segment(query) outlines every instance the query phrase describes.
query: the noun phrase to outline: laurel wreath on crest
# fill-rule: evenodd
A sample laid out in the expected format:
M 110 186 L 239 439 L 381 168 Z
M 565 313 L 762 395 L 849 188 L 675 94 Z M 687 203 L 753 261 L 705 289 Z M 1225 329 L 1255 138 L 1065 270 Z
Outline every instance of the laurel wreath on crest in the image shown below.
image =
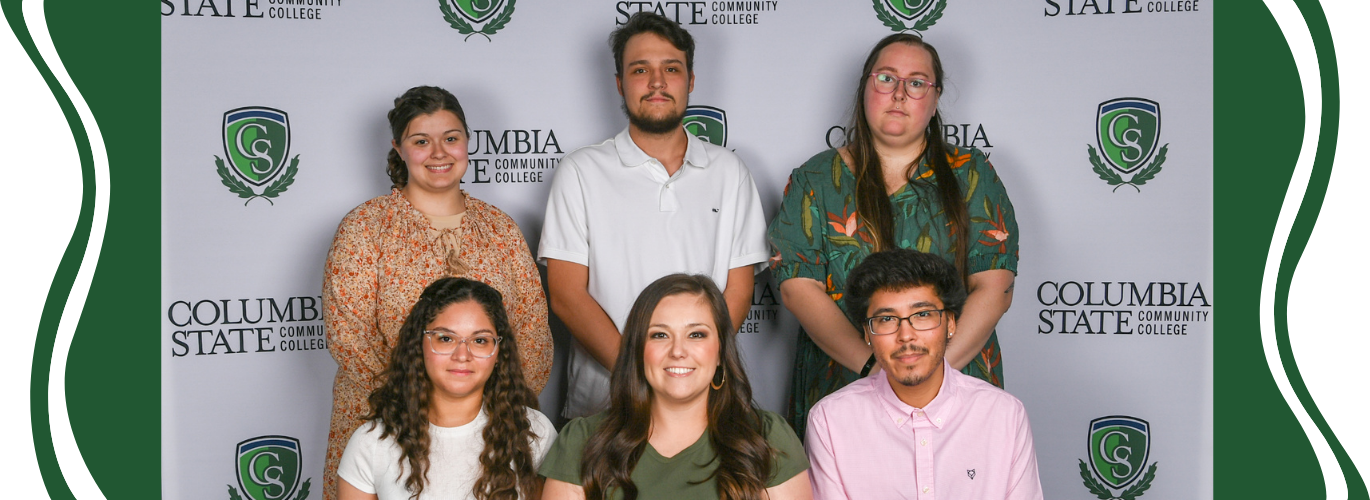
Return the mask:
M 899 32 L 911 31 L 920 32 L 925 31 L 935 24 L 942 17 L 946 4 L 946 0 L 939 0 L 926 15 L 921 18 L 911 27 L 907 26 L 885 7 L 881 0 L 873 0 L 873 5 L 877 14 L 877 18 L 885 25 L 894 31 Z
M 1133 500 L 1143 494 L 1150 486 L 1155 476 L 1158 463 L 1154 461 L 1142 478 L 1115 498 L 1110 490 L 1094 478 L 1084 461 L 1079 460 L 1080 473 L 1085 485 L 1091 493 L 1101 500 Z
M 294 178 L 298 170 L 299 154 L 294 157 L 284 173 L 271 184 L 260 194 L 255 193 L 252 189 L 234 176 L 226 166 L 223 160 L 216 155 L 215 160 L 217 171 L 221 178 L 221 182 L 240 198 L 246 199 L 244 207 L 254 199 L 259 198 L 266 199 L 270 204 L 274 205 L 271 199 L 288 190 L 289 186 L 294 183 Z
M 1121 175 L 1104 165 L 1093 145 L 1087 145 L 1093 170 L 1103 180 L 1114 187 L 1113 192 L 1124 185 L 1130 185 L 1140 193 L 1140 186 L 1153 179 L 1162 169 L 1162 165 L 1165 161 L 1168 148 L 1168 142 L 1160 150 L 1149 165 L 1136 173 L 1129 179 L 1124 179 Z
M 467 35 L 464 40 L 478 34 L 484 36 L 489 41 L 490 37 L 505 26 L 510 21 L 515 8 L 516 0 L 510 0 L 504 10 L 493 19 L 484 25 L 480 30 L 476 30 L 471 24 L 467 22 L 458 14 L 452 10 L 447 0 L 439 0 L 441 10 L 444 14 L 444 18 L 452 28 L 456 29 L 459 33 Z
M 310 491 L 310 483 L 312 479 L 306 479 L 299 492 L 293 500 L 306 500 Z M 230 496 L 230 500 L 243 500 L 236 490 L 233 486 L 229 485 L 228 490 Z

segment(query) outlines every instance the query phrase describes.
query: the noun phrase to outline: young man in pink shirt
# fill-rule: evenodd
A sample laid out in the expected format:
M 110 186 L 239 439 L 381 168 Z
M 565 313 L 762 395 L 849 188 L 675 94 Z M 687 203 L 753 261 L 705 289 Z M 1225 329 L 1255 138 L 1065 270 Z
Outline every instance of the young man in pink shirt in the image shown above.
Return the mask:
M 966 292 L 956 269 L 941 257 L 905 249 L 897 249 L 872 254 L 850 274 L 844 301 L 854 323 L 862 326 L 864 340 L 873 347 L 875 372 L 818 401 L 809 414 L 805 441 L 811 465 L 811 478 L 816 499 L 938 498 L 947 499 L 1043 499 L 1029 422 L 1022 403 L 1007 392 L 950 368 L 944 360 L 945 349 L 953 339 Z

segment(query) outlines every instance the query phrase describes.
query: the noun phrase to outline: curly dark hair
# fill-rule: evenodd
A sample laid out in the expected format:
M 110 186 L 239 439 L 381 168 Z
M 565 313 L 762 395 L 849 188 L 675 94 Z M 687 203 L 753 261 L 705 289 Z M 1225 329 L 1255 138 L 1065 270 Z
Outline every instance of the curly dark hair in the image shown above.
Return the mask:
M 629 40 L 634 36 L 644 33 L 656 34 L 671 43 L 675 48 L 684 52 L 686 57 L 685 63 L 688 74 L 692 72 L 695 44 L 691 34 L 677 23 L 664 16 L 651 12 L 641 11 L 630 16 L 626 23 L 618 27 L 611 33 L 609 42 L 615 59 L 615 74 L 622 77 L 623 65 L 623 55 Z
M 398 144 L 402 139 L 404 132 L 412 120 L 420 116 L 446 110 L 456 115 L 469 136 L 469 127 L 461 105 L 453 94 L 441 88 L 432 86 L 418 86 L 410 89 L 394 100 L 394 108 L 387 113 L 393 141 Z M 394 188 L 404 188 L 407 184 L 409 175 L 407 166 L 398 152 L 392 146 L 387 155 L 387 164 L 386 171 Z
M 644 451 L 649 437 L 653 391 L 645 376 L 644 351 L 651 318 L 662 298 L 682 294 L 697 295 L 710 305 L 719 337 L 721 369 L 725 377 L 722 389 L 710 389 L 708 396 L 708 434 L 718 465 L 712 474 L 720 499 L 761 499 L 776 464 L 776 451 L 766 440 L 766 422 L 752 395 L 748 379 L 742 367 L 726 302 L 722 293 L 709 277 L 701 275 L 674 274 L 660 278 L 647 287 L 636 300 L 625 323 L 622 345 L 611 378 L 611 399 L 607 416 L 587 442 L 581 460 L 581 476 L 587 500 L 607 499 L 615 488 L 622 491 L 624 500 L 635 500 L 639 493 L 630 475 Z
M 910 249 L 896 248 L 871 254 L 850 272 L 843 298 L 848 315 L 854 325 L 864 325 L 870 297 L 879 290 L 900 291 L 922 286 L 931 286 L 946 310 L 951 312 L 954 318 L 959 318 L 967 296 L 960 274 L 948 261 L 939 256 Z
M 383 426 L 382 438 L 393 436 L 402 451 L 399 465 L 411 471 L 403 482 L 414 498 L 418 498 L 428 481 L 430 443 L 428 414 L 433 386 L 425 368 L 423 340 L 426 327 L 449 305 L 470 301 L 479 304 L 494 326 L 500 340 L 493 372 L 484 385 L 482 406 L 487 415 L 487 423 L 482 432 L 484 447 L 480 455 L 481 473 L 473 488 L 474 497 L 484 500 L 502 499 L 517 500 L 521 492 L 529 494 L 537 490 L 536 475 L 530 443 L 535 437 L 528 420 L 526 408 L 537 409 L 538 399 L 526 385 L 518 355 L 518 348 L 499 292 L 487 284 L 463 278 L 446 277 L 433 282 L 422 293 L 401 328 L 387 368 L 383 373 L 384 383 L 369 395 L 371 412 L 366 418 Z

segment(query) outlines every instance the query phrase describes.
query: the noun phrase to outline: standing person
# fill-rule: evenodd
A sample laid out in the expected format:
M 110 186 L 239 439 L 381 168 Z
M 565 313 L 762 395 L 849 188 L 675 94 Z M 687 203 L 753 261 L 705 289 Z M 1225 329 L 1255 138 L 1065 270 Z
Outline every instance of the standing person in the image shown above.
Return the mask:
M 993 167 L 978 150 L 951 147 L 944 140 L 938 102 L 946 79 L 936 50 L 914 34 L 895 34 L 882 39 L 870 52 L 857 81 L 853 114 L 844 147 L 819 153 L 791 173 L 779 214 L 770 224 L 769 236 L 775 252 L 771 262 L 784 304 L 801 323 L 793 375 L 789 420 L 802 435 L 807 410 L 818 400 L 865 374 L 875 364 L 871 348 L 862 342 L 858 326 L 849 321 L 840 303 L 848 273 L 872 252 L 895 248 L 911 248 L 945 257 L 964 276 L 970 292 L 958 339 L 950 345 L 946 358 L 953 368 L 1002 388 L 1004 382 L 999 344 L 993 328 L 1010 305 L 1018 257 L 1018 233 L 1013 207 Z
M 611 41 L 617 72 L 615 81 L 630 123 L 620 134 L 599 144 L 578 149 L 563 158 L 552 181 L 538 256 L 546 263 L 551 309 L 566 325 L 576 340 L 568 361 L 568 392 L 563 416 L 575 417 L 593 414 L 608 405 L 609 374 L 619 350 L 620 332 L 633 300 L 645 286 L 663 275 L 680 272 L 705 274 L 723 286 L 733 325 L 740 325 L 750 308 L 756 265 L 767 260 L 764 217 L 753 179 L 740 159 L 730 151 L 690 136 L 681 124 L 694 83 L 693 65 L 694 43 L 689 33 L 667 17 L 639 12 L 611 34 Z
M 407 500 L 450 499 L 511 500 L 538 498 L 539 481 L 535 472 L 557 434 L 553 425 L 537 408 L 537 395 L 526 386 L 518 354 L 519 349 L 498 290 L 478 281 L 451 277 L 439 279 L 425 289 L 402 326 L 383 378 L 385 382 L 368 397 L 372 411 L 365 417 L 371 422 L 356 429 L 343 452 L 339 470 L 339 500 Z
M 875 350 L 877 372 L 850 384 L 819 401 L 810 411 L 806 440 L 816 498 L 821 500 L 890 498 L 1036 500 L 1043 498 L 1031 430 L 1023 403 L 1001 389 L 952 369 L 943 357 L 954 337 L 962 334 L 957 321 L 967 298 L 957 271 L 946 259 L 908 249 L 894 249 L 872 254 L 851 272 L 843 300 L 853 321 L 863 326 L 862 339 Z
M 394 101 L 394 108 L 387 114 L 393 138 L 386 168 L 393 185 L 390 194 L 372 199 L 352 210 L 340 223 L 326 261 L 323 290 L 324 318 L 329 350 L 338 365 L 324 476 L 324 500 L 336 499 L 337 465 L 347 441 L 369 412 L 366 398 L 382 381 L 377 376 L 384 369 L 404 318 L 425 286 L 443 276 L 459 276 L 488 283 L 503 295 L 513 332 L 518 339 L 522 370 L 534 395 L 540 392 L 549 376 L 553 349 L 539 274 L 519 228 L 508 215 L 460 190 L 460 180 L 467 168 L 469 131 L 461 106 L 452 94 L 440 88 L 423 86 L 410 89 Z
M 811 497 L 807 458 L 797 436 L 779 415 L 757 408 L 739 357 L 727 304 L 718 288 L 707 276 L 672 274 L 651 283 L 634 302 L 625 325 L 622 345 L 613 372 L 611 406 L 605 411 L 568 422 L 538 472 L 546 478 L 543 500 L 591 499 L 643 499 L 806 500 Z

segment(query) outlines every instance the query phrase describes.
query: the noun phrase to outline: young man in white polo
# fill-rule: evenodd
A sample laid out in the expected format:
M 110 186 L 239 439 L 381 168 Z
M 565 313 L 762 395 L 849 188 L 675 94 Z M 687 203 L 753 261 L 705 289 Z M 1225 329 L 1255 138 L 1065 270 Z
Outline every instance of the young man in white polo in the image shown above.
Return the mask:
M 667 17 L 639 12 L 612 33 L 611 40 L 617 70 L 616 81 L 630 125 L 621 133 L 599 144 L 581 148 L 563 157 L 553 178 L 537 257 L 547 265 L 551 308 L 576 339 L 568 364 L 568 392 L 563 416 L 570 418 L 593 414 L 607 407 L 609 375 L 618 354 L 622 326 L 638 293 L 657 278 L 679 272 L 709 275 L 723 290 L 736 329 L 750 309 L 756 265 L 766 261 L 765 221 L 756 187 L 744 163 L 732 152 L 688 135 L 681 124 L 695 80 L 692 70 L 694 43 L 689 33 Z

